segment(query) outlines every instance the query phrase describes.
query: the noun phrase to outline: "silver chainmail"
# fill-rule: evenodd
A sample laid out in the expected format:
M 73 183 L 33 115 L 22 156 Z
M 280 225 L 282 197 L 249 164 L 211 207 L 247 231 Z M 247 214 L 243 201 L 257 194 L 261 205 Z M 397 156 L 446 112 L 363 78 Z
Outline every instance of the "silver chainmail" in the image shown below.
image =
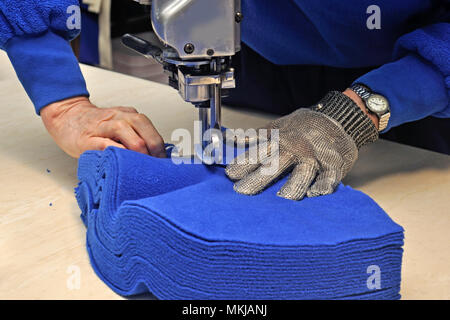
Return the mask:
M 313 197 L 332 193 L 340 182 L 352 168 L 358 157 L 358 151 L 363 145 L 378 140 L 378 132 L 370 118 L 348 97 L 338 91 L 331 92 L 318 104 L 310 109 L 300 109 L 287 116 L 271 122 L 266 129 L 279 129 L 279 152 L 273 152 L 263 157 L 254 152 L 248 152 L 241 156 L 238 163 L 229 165 L 226 170 L 227 176 L 235 182 L 234 189 L 239 193 L 249 195 L 255 195 L 286 174 L 291 173 L 288 180 L 278 193 L 279 196 L 287 199 L 300 200 L 306 196 Z M 279 165 L 275 172 L 267 174 L 267 167 L 274 156 L 278 156 Z M 258 159 L 254 159 L 255 154 Z

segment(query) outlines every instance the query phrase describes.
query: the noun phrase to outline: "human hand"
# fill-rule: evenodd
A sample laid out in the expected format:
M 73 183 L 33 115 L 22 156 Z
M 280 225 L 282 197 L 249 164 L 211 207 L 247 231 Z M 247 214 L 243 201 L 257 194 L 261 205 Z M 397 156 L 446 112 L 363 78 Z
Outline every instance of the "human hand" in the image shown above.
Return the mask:
M 259 193 L 282 175 L 290 172 L 290 178 L 277 194 L 281 197 L 294 200 L 300 200 L 306 196 L 313 197 L 332 193 L 340 182 L 352 168 L 358 157 L 358 150 L 365 144 L 375 141 L 378 137 L 378 132 L 370 118 L 347 96 L 339 92 L 331 92 L 316 106 L 310 109 L 300 109 L 289 115 L 270 123 L 266 129 L 273 130 L 278 130 L 278 151 L 271 150 L 271 155 L 253 160 L 251 154 L 258 154 L 248 152 L 235 163 L 228 166 L 226 170 L 228 177 L 236 182 L 234 188 L 239 194 L 253 195 Z M 265 169 L 272 161 L 274 156 L 278 157 L 278 168 L 271 174 L 267 174 Z
M 60 148 L 72 157 L 77 158 L 84 152 L 88 150 L 103 150 L 110 146 L 127 149 L 156 157 L 165 158 L 166 154 L 163 140 L 149 119 L 144 115 L 139 113 L 133 108 L 127 107 L 99 108 L 94 105 L 85 97 L 76 97 L 57 102 L 47 106 L 41 110 L 41 117 L 48 131 Z

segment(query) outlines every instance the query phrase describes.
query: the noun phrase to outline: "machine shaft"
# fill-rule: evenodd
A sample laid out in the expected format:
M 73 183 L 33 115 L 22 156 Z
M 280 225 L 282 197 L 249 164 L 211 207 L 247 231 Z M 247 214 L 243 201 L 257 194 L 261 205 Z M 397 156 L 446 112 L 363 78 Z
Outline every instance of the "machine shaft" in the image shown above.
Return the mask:
M 211 115 L 210 124 L 211 129 L 221 129 L 221 108 L 222 104 L 221 89 L 222 84 L 221 83 L 217 85 L 213 85 L 211 88 L 211 97 L 210 106 L 211 112 L 210 110 Z

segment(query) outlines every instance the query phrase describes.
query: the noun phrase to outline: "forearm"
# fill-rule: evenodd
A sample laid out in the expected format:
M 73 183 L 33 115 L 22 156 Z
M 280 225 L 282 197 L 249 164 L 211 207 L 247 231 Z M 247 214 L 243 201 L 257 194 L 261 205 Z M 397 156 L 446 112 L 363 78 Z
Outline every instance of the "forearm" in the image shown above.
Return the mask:
M 77 61 L 68 42 L 60 36 L 50 31 L 38 37 L 30 38 L 15 38 L 10 40 L 6 46 L 6 50 L 14 67 L 19 79 L 34 105 L 37 114 L 40 114 L 41 109 L 49 104 L 69 98 L 80 96 L 89 96 L 84 79 Z
M 0 49 L 6 51 L 22 84 L 33 103 L 38 114 L 43 107 L 54 102 L 77 96 L 88 96 L 85 82 L 77 61 L 68 42 L 75 38 L 81 30 L 79 2 L 75 0 L 2 0 L 0 7 Z
M 437 114 L 444 111 L 449 108 L 448 90 L 446 87 L 444 79 L 438 70 L 425 61 L 417 57 L 410 55 L 398 61 L 388 64 L 361 77 L 356 82 L 367 85 L 371 90 L 384 96 L 389 100 L 391 111 L 391 118 L 387 130 L 404 123 L 419 120 L 429 116 Z
M 387 130 L 398 125 L 432 116 L 439 117 L 450 117 L 450 23 L 440 23 L 417 30 L 400 38 L 397 44 L 394 56 L 397 60 L 387 64 L 359 78 L 354 82 L 365 84 L 373 91 L 383 95 L 389 100 L 391 111 L 391 118 L 388 125 Z
M 80 96 L 76 97 L 70 98 L 55 102 L 50 104 L 41 109 L 41 118 L 43 122 L 49 133 L 53 136 L 55 126 L 57 126 L 61 119 L 69 112 L 74 108 L 80 105 L 84 105 L 88 107 L 95 108 L 95 106 L 91 104 L 88 98 L 84 96 Z

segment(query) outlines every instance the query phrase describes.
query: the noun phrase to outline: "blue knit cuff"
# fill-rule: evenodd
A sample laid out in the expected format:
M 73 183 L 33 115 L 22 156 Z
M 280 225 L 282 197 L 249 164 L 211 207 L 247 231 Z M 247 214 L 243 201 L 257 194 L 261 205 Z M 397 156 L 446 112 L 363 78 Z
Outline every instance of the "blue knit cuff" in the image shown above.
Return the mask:
M 78 62 L 75 57 L 69 43 L 63 38 L 50 31 L 38 37 L 16 37 L 8 41 L 5 48 L 14 67 L 18 77 L 27 93 L 34 105 L 38 116 L 42 108 L 52 103 L 76 96 L 89 96 L 84 78 L 81 72 Z

